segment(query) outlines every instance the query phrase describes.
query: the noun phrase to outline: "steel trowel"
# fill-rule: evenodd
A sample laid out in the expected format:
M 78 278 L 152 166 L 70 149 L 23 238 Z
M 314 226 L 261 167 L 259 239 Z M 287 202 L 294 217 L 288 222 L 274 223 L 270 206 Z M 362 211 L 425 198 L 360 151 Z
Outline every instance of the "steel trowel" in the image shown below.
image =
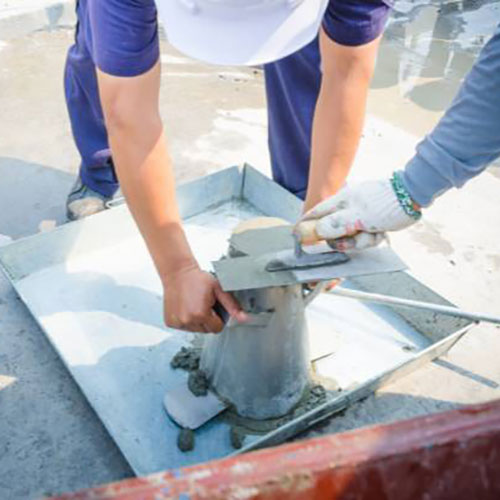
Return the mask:
M 406 265 L 389 246 L 373 248 L 347 254 L 333 249 L 326 243 L 304 247 L 294 234 L 292 225 L 283 227 L 250 230 L 232 236 L 230 241 L 231 253 L 234 257 L 222 259 L 213 263 L 216 275 L 224 291 L 231 291 L 325 281 L 334 279 L 404 270 Z

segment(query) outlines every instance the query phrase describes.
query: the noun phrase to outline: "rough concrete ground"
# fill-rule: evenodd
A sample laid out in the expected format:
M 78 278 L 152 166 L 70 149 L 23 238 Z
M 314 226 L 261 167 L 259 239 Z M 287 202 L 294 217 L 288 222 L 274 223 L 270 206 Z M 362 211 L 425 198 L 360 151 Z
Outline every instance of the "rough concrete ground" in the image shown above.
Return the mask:
M 0 499 L 30 498 L 115 480 L 130 474 L 127 464 L 22 303 L 2 275 L 0 289 Z M 72 4 L 57 4 L 20 15 L 19 8 L 35 6 L 36 1 L 16 0 L 16 4 L 2 0 L 0 7 L 17 8 L 17 17 L 0 17 L 0 233 L 18 238 L 62 223 L 64 198 L 77 170 L 78 158 L 70 136 L 62 90 L 63 57 L 72 39 Z M 370 99 L 369 118 L 351 179 L 378 177 L 402 166 L 412 153 L 412 144 L 435 124 L 498 18 L 499 2 L 400 2 L 386 34 Z M 164 45 L 164 74 L 161 105 L 179 180 L 186 180 L 244 160 L 268 172 L 265 105 L 260 71 L 250 69 L 216 68 L 194 63 Z M 418 278 L 452 301 L 466 308 L 500 312 L 500 180 L 492 169 L 458 192 L 449 193 L 425 214 L 424 220 L 409 231 L 392 236 L 393 244 Z M 500 374 L 500 329 L 487 325 L 476 326 L 445 358 L 416 372 L 307 434 L 338 431 L 376 422 L 393 420 L 499 397 Z
M 0 18 L 6 18 L 8 17 L 12 19 L 12 17 L 22 14 L 30 13 L 41 10 L 45 7 L 53 5 L 55 3 L 54 0 L 0 0 Z

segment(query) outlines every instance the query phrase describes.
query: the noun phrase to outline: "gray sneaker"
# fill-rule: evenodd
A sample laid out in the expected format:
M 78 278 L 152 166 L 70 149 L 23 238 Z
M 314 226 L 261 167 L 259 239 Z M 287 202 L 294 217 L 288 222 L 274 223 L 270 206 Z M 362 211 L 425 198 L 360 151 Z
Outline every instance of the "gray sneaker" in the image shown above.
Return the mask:
M 96 192 L 84 185 L 79 175 L 68 196 L 66 204 L 67 216 L 68 220 L 72 221 L 81 219 L 88 216 L 102 211 L 107 208 L 107 202 L 113 198 L 111 197 L 106 197 Z

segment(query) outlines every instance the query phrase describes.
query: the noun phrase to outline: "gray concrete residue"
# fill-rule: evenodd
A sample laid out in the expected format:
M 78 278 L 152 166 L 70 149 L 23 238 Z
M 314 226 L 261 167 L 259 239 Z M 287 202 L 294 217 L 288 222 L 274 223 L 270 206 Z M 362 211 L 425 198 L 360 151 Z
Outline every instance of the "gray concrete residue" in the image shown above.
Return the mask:
M 246 435 L 242 433 L 240 429 L 236 427 L 232 426 L 230 429 L 230 442 L 234 449 L 239 449 L 243 446 Z
M 187 452 L 193 450 L 195 446 L 195 434 L 193 430 L 189 429 L 181 429 L 178 434 L 177 443 L 178 448 L 183 452 Z
M 234 404 L 226 411 L 217 418 L 230 425 L 229 439 L 233 448 L 239 449 L 243 446 L 246 435 L 263 435 L 299 417 L 325 402 L 328 394 L 337 391 L 327 391 L 321 383 L 312 383 L 304 389 L 298 401 L 286 414 L 276 418 L 256 419 L 239 415 Z M 205 396 L 210 388 L 210 383 L 204 371 L 199 369 L 200 347 L 182 347 L 172 359 L 171 366 L 189 371 L 188 388 L 196 396 Z M 180 450 L 184 452 L 190 451 L 194 448 L 195 432 L 188 429 L 181 429 L 178 436 L 177 445 Z M 263 401 L 258 400 L 255 404 L 263 405 Z
M 210 384 L 208 379 L 204 371 L 199 369 L 200 364 L 201 348 L 197 347 L 185 347 L 183 346 L 174 356 L 170 362 L 170 366 L 175 369 L 181 369 L 189 372 L 188 380 L 187 384 L 190 391 L 196 396 L 204 396 L 207 394 Z
M 254 256 L 262 254 L 278 252 L 289 249 L 294 247 L 293 226 L 289 225 L 282 226 L 249 230 L 244 232 L 232 235 L 230 241 L 229 255 L 233 257 L 244 255 L 250 255 Z
M 170 366 L 174 369 L 182 369 L 188 371 L 194 371 L 198 370 L 200 361 L 201 349 L 194 347 L 182 347 L 175 355 L 170 362 Z
M 288 422 L 294 419 L 298 418 L 318 406 L 326 402 L 327 396 L 327 392 L 323 386 L 318 384 L 313 386 L 306 392 L 305 396 L 293 411 L 289 414 L 283 417 L 283 424 Z
M 233 407 L 229 409 L 217 418 L 231 426 L 231 441 L 233 444 L 233 439 L 237 434 L 240 441 L 244 436 L 251 435 L 264 435 L 301 416 L 316 407 L 324 403 L 329 395 L 338 391 L 328 391 L 320 384 L 315 383 L 309 386 L 305 389 L 299 402 L 285 415 L 279 418 L 259 419 L 260 420 L 244 417 L 238 414 Z
M 188 379 L 188 388 L 194 395 L 198 397 L 207 395 L 210 384 L 208 378 L 203 370 L 197 370 L 190 373 Z
M 409 232 L 414 240 L 420 243 L 426 247 L 430 253 L 437 253 L 446 256 L 452 255 L 455 251 L 451 243 L 443 237 L 441 233 L 437 227 L 428 222 L 423 222 L 409 229 Z

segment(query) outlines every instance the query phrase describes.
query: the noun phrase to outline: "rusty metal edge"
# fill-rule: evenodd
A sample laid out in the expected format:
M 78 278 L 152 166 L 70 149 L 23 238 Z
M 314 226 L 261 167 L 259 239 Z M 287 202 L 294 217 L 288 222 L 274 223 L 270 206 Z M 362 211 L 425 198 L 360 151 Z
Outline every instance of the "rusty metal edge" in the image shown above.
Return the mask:
M 349 498 L 400 500 L 411 500 L 419 498 L 460 500 L 465 499 L 500 499 L 500 400 L 388 424 L 378 425 L 304 441 L 186 468 L 162 472 L 148 477 L 128 480 L 53 498 L 62 500 L 119 499 L 188 499 L 192 500 L 241 498 L 250 499 L 322 499 L 339 500 Z

